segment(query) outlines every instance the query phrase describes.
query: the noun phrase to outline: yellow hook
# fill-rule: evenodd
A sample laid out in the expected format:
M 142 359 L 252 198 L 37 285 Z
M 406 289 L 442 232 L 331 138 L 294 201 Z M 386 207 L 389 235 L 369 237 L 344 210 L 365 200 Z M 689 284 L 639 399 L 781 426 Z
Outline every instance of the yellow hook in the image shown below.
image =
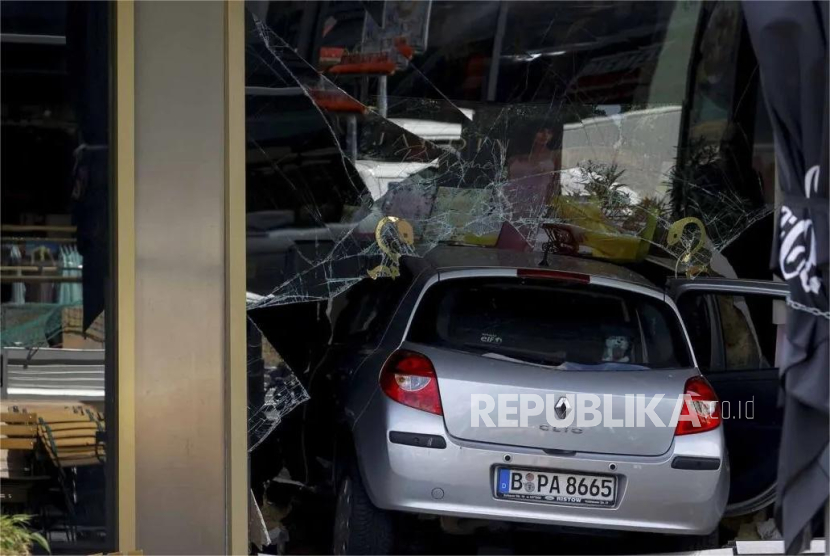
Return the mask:
M 378 223 L 375 230 L 375 236 L 376 242 L 382 252 L 392 260 L 392 264 L 389 266 L 383 264 L 379 265 L 368 271 L 368 275 L 375 280 L 380 277 L 389 277 L 396 278 L 400 275 L 399 264 L 399 260 L 402 254 L 394 251 L 389 247 L 384 238 L 382 232 L 385 225 L 389 223 L 393 223 L 398 236 L 401 241 L 408 245 L 414 245 L 414 230 L 411 224 L 407 221 L 398 217 L 392 216 L 384 216 Z
M 692 257 L 703 248 L 708 238 L 705 227 L 701 220 L 695 217 L 687 217 L 678 220 L 672 224 L 668 231 L 667 238 L 667 245 L 673 246 L 680 242 L 685 227 L 690 224 L 698 227 L 700 234 L 697 243 L 685 252 L 682 256 L 678 258 L 675 270 L 676 275 L 679 266 L 681 262 L 687 266 L 686 273 L 687 277 L 692 278 L 700 274 L 708 271 L 708 264 L 702 265 L 695 265 L 689 266 L 692 261 Z

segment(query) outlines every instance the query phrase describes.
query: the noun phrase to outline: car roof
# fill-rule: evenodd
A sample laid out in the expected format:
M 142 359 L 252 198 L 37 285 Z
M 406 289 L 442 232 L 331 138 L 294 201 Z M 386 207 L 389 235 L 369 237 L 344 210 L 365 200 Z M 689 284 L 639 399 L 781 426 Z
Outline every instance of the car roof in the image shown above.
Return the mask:
M 439 245 L 428 252 L 423 258 L 437 272 L 452 270 L 490 268 L 527 268 L 565 271 L 585 274 L 639 285 L 660 291 L 655 285 L 641 275 L 621 266 L 610 263 L 576 256 L 548 255 L 548 266 L 539 266 L 544 254 L 539 252 L 524 252 L 484 247 L 455 246 Z

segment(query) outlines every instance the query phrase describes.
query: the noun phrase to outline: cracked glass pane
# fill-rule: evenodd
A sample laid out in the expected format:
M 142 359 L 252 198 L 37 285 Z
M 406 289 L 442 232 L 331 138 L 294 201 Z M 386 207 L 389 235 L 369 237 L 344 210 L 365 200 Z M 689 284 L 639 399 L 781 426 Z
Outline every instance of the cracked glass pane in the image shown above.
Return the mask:
M 746 38 L 738 2 L 417 2 L 388 0 L 384 2 L 247 2 L 247 165 L 249 314 L 286 369 L 306 389 L 334 342 L 337 312 L 360 283 L 371 289 L 400 279 L 402 257 L 421 257 L 440 244 L 537 253 L 541 264 L 553 253 L 597 258 L 629 266 L 663 286 L 667 277 L 709 275 L 767 278 L 775 187 L 771 134 L 757 83 L 757 66 Z M 375 306 L 384 298 L 377 291 L 360 302 Z M 252 430 L 274 430 L 254 423 Z
M 379 36 L 372 16 L 358 3 L 344 2 L 312 9 L 296 5 L 250 9 L 249 34 L 249 175 L 249 187 L 274 209 L 254 216 L 263 238 L 301 229 L 303 237 L 285 265 L 270 276 L 256 275 L 257 307 L 329 298 L 367 276 L 370 269 L 389 267 L 394 258 L 379 237 L 398 240 L 402 254 L 421 253 L 444 241 L 496 247 L 502 235 L 524 243 L 526 249 L 550 249 L 621 261 L 639 261 L 650 255 L 678 263 L 678 273 L 703 270 L 742 230 L 769 214 L 757 175 L 741 167 L 738 150 L 750 148 L 734 120 L 735 94 L 737 45 L 707 48 L 710 37 L 740 31 L 740 13 L 734 4 L 719 5 L 705 13 L 700 3 L 614 4 L 537 3 L 517 6 L 495 2 L 460 4 L 426 3 L 387 33 L 400 32 L 398 37 Z M 410 243 L 388 219 L 404 219 L 413 232 Z M 695 32 L 702 18 L 710 22 L 697 51 L 693 46 Z M 309 28 L 307 37 L 289 23 L 299 18 Z M 690 92 L 695 101 L 684 112 L 684 100 Z

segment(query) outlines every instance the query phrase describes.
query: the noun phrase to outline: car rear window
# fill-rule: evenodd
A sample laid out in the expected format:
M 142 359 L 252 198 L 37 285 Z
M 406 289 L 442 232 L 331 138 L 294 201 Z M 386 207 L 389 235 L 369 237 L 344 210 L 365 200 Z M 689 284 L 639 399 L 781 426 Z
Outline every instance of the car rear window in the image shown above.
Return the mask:
M 489 357 L 556 367 L 565 370 L 621 370 L 677 368 L 691 366 L 689 352 L 676 315 L 669 306 L 658 299 L 620 289 L 549 280 L 517 279 L 455 279 L 439 283 L 430 288 L 419 305 L 408 338 L 412 341 L 480 354 Z

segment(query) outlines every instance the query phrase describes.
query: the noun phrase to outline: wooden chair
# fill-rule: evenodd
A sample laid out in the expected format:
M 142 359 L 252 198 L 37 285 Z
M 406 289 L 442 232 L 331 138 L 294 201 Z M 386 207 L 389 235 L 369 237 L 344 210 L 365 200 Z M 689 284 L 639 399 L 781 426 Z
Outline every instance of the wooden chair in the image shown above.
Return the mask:
M 2 488 L 0 492 L 3 505 L 15 503 L 20 506 L 23 513 L 33 513 L 38 515 L 47 535 L 61 528 L 65 530 L 69 542 L 74 542 L 79 531 L 96 531 L 102 527 L 84 525 L 89 506 L 84 504 L 84 499 L 101 500 L 102 493 L 88 490 L 90 477 L 102 471 L 106 455 L 104 435 L 105 426 L 103 416 L 93 407 L 85 405 L 36 404 L 25 407 L 15 406 L 7 413 L 2 413 L 2 426 L 0 430 L 0 452 L 3 456 Z M 34 499 L 30 494 L 36 484 L 42 485 Z M 90 468 L 80 473 L 79 468 Z M 90 469 L 97 465 L 99 470 Z
M 37 415 L 33 413 L 2 412 L 0 416 L 0 478 L 2 478 L 2 488 L 0 488 L 0 500 L 3 505 L 11 504 L 25 508 L 31 508 L 31 492 L 38 482 L 42 481 L 45 477 L 37 474 L 37 456 L 36 451 L 39 442 L 38 435 Z
M 102 465 L 105 460 L 105 446 L 103 441 L 104 421 L 100 414 L 93 409 L 86 406 L 75 406 L 62 409 L 40 412 L 38 418 L 40 436 L 46 450 L 56 467 L 63 468 L 93 465 Z
M 69 522 L 67 532 L 70 539 L 75 539 L 79 531 L 98 530 L 102 527 L 84 525 L 83 508 L 85 498 L 99 499 L 104 494 L 78 490 L 79 468 L 103 465 L 105 461 L 104 422 L 102 415 L 96 409 L 82 405 L 42 409 L 38 411 L 38 432 L 41 443 L 58 472 L 58 479 L 65 502 Z

